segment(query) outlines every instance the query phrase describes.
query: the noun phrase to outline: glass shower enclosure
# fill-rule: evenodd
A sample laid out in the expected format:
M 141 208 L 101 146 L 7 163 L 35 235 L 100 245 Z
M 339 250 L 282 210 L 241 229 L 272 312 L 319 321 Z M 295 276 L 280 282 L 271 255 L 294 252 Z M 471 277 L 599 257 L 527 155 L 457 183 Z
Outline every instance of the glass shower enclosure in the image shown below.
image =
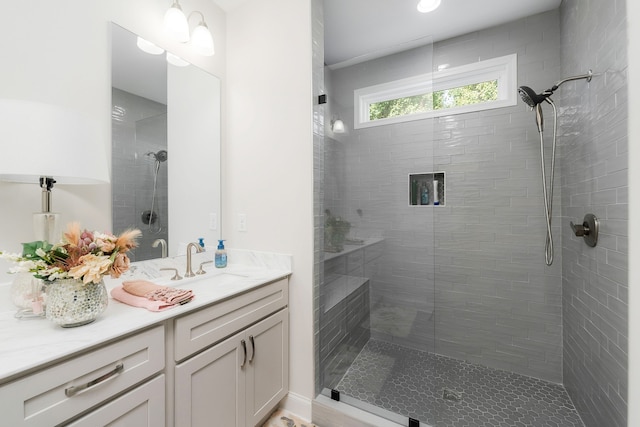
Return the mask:
M 507 25 L 489 30 L 481 37 L 468 37 L 436 44 L 431 43 L 344 67 L 324 68 L 324 89 L 328 102 L 320 106 L 324 119 L 323 134 L 316 140 L 315 164 L 316 224 L 316 393 L 352 405 L 402 425 L 415 426 L 494 425 L 583 426 L 562 384 L 562 254 L 559 250 L 551 267 L 544 260 L 545 223 L 540 176 L 540 140 L 528 108 L 519 103 L 449 115 L 442 111 L 435 117 L 372 126 L 371 107 L 363 116 L 363 108 L 384 100 L 371 97 L 363 103 L 356 93 L 382 93 L 386 84 L 430 73 L 444 63 L 456 67 L 513 54 L 515 49 L 506 44 L 498 52 L 490 40 L 507 37 L 515 28 Z M 536 50 L 527 43 L 528 60 L 553 61 L 553 52 L 539 45 Z M 551 225 L 558 246 L 562 247 L 560 217 Z M 553 193 L 559 207 L 561 169 Z M 553 70 L 546 70 L 545 80 L 554 81 Z

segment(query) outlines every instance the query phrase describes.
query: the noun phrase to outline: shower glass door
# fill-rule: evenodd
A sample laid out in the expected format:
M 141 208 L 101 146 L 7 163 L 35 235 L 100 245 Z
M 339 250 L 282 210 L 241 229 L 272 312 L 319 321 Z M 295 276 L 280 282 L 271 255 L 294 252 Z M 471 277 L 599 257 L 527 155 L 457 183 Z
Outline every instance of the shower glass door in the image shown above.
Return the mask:
M 321 163 L 322 183 L 318 211 L 323 213 L 323 232 L 316 243 L 320 249 L 320 264 L 318 294 L 319 323 L 317 388 L 319 393 L 405 425 L 412 419 L 429 426 L 425 411 L 416 411 L 417 407 L 429 405 L 430 396 L 420 395 L 421 385 L 414 382 L 426 379 L 422 372 L 431 370 L 424 360 L 424 353 L 434 351 L 435 301 L 434 288 L 434 212 L 444 206 L 444 175 L 434 167 L 434 118 L 416 119 L 433 107 L 431 81 L 433 41 L 424 39 L 409 49 L 400 47 L 390 54 L 346 67 L 331 69 L 325 67 L 325 84 L 329 102 L 324 106 L 325 128 Z M 398 96 L 382 98 L 373 92 L 390 89 L 379 85 L 395 85 Z M 344 131 L 340 132 L 338 120 L 344 124 Z M 358 93 L 369 94 L 358 99 Z

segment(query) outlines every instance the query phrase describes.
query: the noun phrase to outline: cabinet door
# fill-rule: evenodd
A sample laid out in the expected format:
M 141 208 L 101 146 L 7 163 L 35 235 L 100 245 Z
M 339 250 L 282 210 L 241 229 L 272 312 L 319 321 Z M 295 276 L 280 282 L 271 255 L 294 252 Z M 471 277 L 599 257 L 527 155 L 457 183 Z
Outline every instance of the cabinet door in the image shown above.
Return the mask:
M 245 366 L 247 385 L 247 426 L 254 426 L 270 413 L 288 392 L 288 309 L 284 309 L 247 329 L 245 335 L 248 347 L 248 360 Z
M 98 426 L 121 427 L 165 427 L 165 387 L 164 374 L 160 376 L 140 386 L 107 404 L 100 407 L 69 425 L 71 427 L 93 427 Z
M 244 349 L 241 344 L 244 334 L 240 333 L 220 343 L 176 366 L 175 371 L 175 427 L 221 426 L 230 427 L 245 427 L 245 390 L 244 373 L 240 367 L 245 359 Z

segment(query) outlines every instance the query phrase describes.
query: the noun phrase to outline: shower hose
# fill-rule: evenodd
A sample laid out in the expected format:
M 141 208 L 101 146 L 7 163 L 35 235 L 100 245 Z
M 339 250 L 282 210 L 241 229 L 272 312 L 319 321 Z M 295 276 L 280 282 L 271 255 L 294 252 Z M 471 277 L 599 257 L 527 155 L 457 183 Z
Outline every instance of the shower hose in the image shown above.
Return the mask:
M 551 227 L 552 214 L 555 160 L 557 134 L 557 110 L 555 104 L 550 98 L 544 99 L 553 107 L 554 113 L 554 119 L 553 136 L 551 160 L 549 188 L 547 184 L 545 165 L 544 146 L 544 133 L 541 129 L 539 133 L 540 137 L 540 149 L 543 190 L 544 205 L 546 224 L 545 262 L 548 266 L 552 265 L 554 256 L 553 239 Z

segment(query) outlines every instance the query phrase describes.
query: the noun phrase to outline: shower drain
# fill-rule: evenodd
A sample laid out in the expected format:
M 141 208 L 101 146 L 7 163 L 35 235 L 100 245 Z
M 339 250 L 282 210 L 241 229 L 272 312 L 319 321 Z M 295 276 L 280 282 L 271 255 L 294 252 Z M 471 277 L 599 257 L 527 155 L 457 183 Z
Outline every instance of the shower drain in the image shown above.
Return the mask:
M 449 389 L 443 389 L 443 399 L 451 401 L 458 402 L 462 400 L 462 394 Z

